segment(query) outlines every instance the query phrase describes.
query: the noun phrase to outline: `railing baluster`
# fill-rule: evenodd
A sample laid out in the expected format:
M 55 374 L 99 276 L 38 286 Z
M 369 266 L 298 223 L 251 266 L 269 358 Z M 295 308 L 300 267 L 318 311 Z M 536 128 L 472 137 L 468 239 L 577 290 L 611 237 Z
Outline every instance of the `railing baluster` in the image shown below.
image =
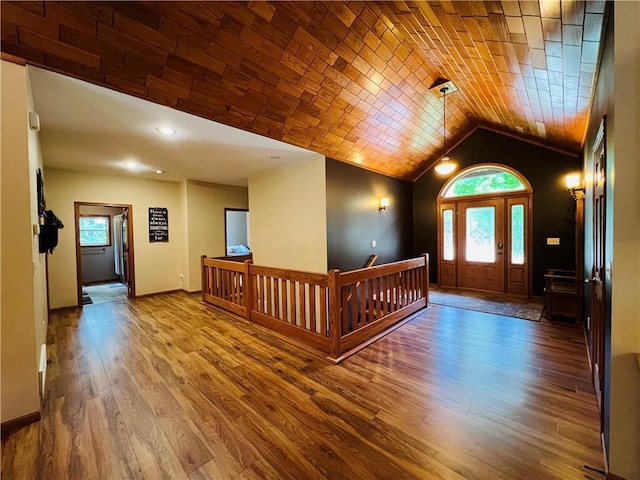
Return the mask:
M 295 325 L 297 324 L 296 317 L 296 284 L 295 280 L 290 282 L 289 299 L 289 306 L 290 320 L 291 324 Z
M 309 330 L 318 334 L 317 330 L 316 301 L 316 286 L 313 284 L 308 284 L 309 292 Z

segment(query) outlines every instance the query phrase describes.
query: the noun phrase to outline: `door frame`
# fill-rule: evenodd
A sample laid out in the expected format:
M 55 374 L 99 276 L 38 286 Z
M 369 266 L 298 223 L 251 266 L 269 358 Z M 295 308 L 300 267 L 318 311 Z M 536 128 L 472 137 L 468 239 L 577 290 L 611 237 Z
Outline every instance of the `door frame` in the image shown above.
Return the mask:
M 516 170 L 506 165 L 494 163 L 483 163 L 472 165 L 462 170 L 444 184 L 438 193 L 436 201 L 437 207 L 437 249 L 438 271 L 438 284 L 442 284 L 443 244 L 443 231 L 442 214 L 443 206 L 454 207 L 454 240 L 456 242 L 459 228 L 458 221 L 459 203 L 499 199 L 504 201 L 506 207 L 510 204 L 509 199 L 526 197 L 526 205 L 525 264 L 527 272 L 526 279 L 526 297 L 532 297 L 533 273 L 532 257 L 533 249 L 533 189 L 527 178 Z M 525 187 L 525 190 L 454 197 L 444 197 L 444 193 L 455 181 L 464 176 L 471 170 L 495 167 L 509 172 L 517 177 Z M 455 288 L 459 288 L 458 262 L 460 246 L 456 243 L 454 248 L 455 254 L 453 264 Z M 505 207 L 505 236 L 511 238 L 510 223 L 506 221 L 509 217 Z M 510 262 L 505 259 L 505 286 L 507 285 L 510 277 L 508 270 Z M 510 251 L 504 253 L 510 256 Z
M 127 209 L 129 220 L 127 227 L 127 240 L 129 247 L 127 252 L 129 273 L 128 294 L 128 298 L 131 299 L 136 297 L 134 250 L 133 219 L 133 210 L 131 204 L 106 203 L 94 202 L 74 202 L 74 226 L 76 253 L 76 269 L 77 291 L 77 306 L 83 308 L 82 297 L 82 250 L 80 244 L 79 226 L 80 211 L 80 207 L 85 206 L 90 206 L 120 208 Z

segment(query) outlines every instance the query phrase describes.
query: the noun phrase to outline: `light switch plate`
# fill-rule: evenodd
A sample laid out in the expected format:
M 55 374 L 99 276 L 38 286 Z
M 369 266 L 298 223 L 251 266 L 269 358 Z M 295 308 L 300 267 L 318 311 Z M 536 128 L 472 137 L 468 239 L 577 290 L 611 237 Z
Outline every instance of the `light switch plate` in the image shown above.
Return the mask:
M 371 245 L 372 247 L 376 247 L 377 245 L 377 244 L 376 240 L 372 240 Z
M 547 245 L 560 245 L 560 238 L 554 237 L 548 237 L 546 240 Z

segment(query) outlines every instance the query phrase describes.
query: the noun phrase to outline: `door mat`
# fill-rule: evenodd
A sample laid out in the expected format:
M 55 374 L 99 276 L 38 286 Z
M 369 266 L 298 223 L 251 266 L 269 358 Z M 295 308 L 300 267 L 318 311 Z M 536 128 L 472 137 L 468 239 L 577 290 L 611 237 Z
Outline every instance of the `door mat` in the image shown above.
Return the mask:
M 529 298 L 499 293 L 437 287 L 430 287 L 429 296 L 429 303 L 493 314 L 539 322 L 540 321 L 543 309 L 544 299 L 540 298 Z

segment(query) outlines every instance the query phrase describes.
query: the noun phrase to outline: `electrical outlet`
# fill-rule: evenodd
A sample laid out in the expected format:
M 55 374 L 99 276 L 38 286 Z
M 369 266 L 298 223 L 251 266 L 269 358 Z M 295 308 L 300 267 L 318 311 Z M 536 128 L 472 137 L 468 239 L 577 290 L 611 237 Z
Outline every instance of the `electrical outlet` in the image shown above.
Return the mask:
M 182 272 L 180 275 L 181 280 L 184 280 L 184 275 Z

